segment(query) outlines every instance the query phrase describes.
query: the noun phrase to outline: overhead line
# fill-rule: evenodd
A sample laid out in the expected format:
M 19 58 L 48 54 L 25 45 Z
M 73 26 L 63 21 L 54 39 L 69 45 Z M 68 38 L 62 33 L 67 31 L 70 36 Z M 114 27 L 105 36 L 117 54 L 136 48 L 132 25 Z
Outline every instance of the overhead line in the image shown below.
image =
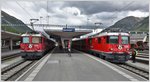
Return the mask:
M 4 6 L 9 9 L 12 13 L 16 11 L 12 8 L 7 7 L 9 6 Z M 24 19 L 28 19 L 27 18 L 23 16 Z M 7 5 L 9 5 L 5 2 L 3 2 Z M 3 8 L 2 10 L 4 11 Z M 25 22 L 25 21 L 24 20 L 24 22 Z
M 27 12 L 25 8 L 23 8 L 16 0 L 16 3 L 28 14 L 32 19 L 32 17 L 28 11 Z
M 129 3 L 123 7 L 119 9 L 115 9 L 117 10 L 121 10 L 126 8 L 130 6 L 129 5 L 133 4 L 135 2 L 133 1 Z M 113 17 L 117 12 L 112 15 Z M 114 20 L 113 18 L 112 21 Z

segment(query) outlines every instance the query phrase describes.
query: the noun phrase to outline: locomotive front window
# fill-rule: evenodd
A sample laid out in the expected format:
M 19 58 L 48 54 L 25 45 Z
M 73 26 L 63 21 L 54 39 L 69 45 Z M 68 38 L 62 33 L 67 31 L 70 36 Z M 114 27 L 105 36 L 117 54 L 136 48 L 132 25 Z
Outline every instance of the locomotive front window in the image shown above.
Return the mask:
M 121 37 L 122 39 L 122 44 L 128 44 L 129 42 L 129 37 L 127 36 L 123 36 Z
M 29 43 L 29 37 L 23 37 L 22 42 L 25 43 Z
M 108 43 L 113 44 L 118 44 L 119 43 L 118 40 L 118 36 L 109 36 Z
M 41 43 L 41 37 L 32 37 L 32 43 Z

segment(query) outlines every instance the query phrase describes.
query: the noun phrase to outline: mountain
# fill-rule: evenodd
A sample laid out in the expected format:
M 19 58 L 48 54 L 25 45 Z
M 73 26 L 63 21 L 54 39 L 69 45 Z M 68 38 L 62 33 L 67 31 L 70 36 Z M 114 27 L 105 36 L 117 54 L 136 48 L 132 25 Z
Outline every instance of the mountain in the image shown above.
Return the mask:
M 143 18 L 142 16 L 141 18 L 132 16 L 127 16 L 129 17 L 126 17 L 118 21 L 113 25 L 103 30 L 102 32 L 108 31 L 113 29 L 114 30 L 120 30 L 121 29 L 123 31 L 149 31 L 149 27 L 148 29 L 149 25 L 149 17 Z
M 136 31 L 145 31 L 149 32 L 149 16 L 145 18 L 136 24 L 135 25 L 133 29 L 131 30 Z
M 142 18 L 135 17 L 133 16 L 128 16 L 130 17 L 126 17 L 116 22 L 114 25 L 110 26 L 110 28 L 121 28 L 123 30 L 128 31 L 133 29 L 136 24 L 142 20 Z
M 31 29 L 27 26 L 20 20 L 12 16 L 11 16 L 3 11 L 1 11 L 1 20 L 2 30 L 5 30 L 10 32 L 19 33 L 32 32 L 32 29 Z M 3 24 L 10 24 L 8 25 L 15 24 L 19 24 L 22 26 L 7 26 Z

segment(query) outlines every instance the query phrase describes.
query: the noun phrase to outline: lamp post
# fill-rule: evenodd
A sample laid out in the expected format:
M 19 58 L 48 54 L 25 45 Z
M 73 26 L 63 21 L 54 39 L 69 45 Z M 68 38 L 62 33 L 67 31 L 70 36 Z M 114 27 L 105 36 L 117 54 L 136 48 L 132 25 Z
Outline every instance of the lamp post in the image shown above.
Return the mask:
M 49 18 L 50 16 L 48 14 L 47 19 L 47 24 L 49 24 Z
M 33 30 L 34 30 L 34 28 L 33 24 L 38 21 L 40 20 L 38 19 L 30 19 L 30 23 Z

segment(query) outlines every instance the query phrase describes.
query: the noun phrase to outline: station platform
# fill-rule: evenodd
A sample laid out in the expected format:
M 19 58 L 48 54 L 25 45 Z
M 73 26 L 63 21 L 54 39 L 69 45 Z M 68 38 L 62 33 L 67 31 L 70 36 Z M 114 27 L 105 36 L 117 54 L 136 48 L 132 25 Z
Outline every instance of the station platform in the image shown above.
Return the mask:
M 131 76 L 129 75 L 130 73 L 126 73 L 119 70 L 123 70 L 117 67 L 115 68 L 114 64 L 111 63 L 101 59 L 99 59 L 93 56 L 91 57 L 85 53 L 80 52 L 75 50 L 73 50 L 71 54 L 73 56 L 69 58 L 68 53 L 67 54 L 64 50 L 60 50 L 57 48 L 55 48 L 53 52 L 54 53 L 49 54 L 48 53 L 49 57 L 47 60 L 43 60 L 47 62 L 43 63 L 42 61 L 39 65 L 41 68 L 38 67 L 32 70 L 35 70 L 25 79 L 23 80 L 28 81 L 128 81 L 133 80 L 131 81 L 136 81 L 140 78 L 136 76 L 134 78 L 134 74 L 131 73 Z M 43 65 L 40 64 L 42 63 Z M 93 57 L 95 58 L 92 58 Z
M 10 55 L 16 54 L 21 52 L 21 50 L 20 49 L 16 49 L 11 51 L 10 50 L 6 52 L 1 52 L 1 57 L 4 57 Z

